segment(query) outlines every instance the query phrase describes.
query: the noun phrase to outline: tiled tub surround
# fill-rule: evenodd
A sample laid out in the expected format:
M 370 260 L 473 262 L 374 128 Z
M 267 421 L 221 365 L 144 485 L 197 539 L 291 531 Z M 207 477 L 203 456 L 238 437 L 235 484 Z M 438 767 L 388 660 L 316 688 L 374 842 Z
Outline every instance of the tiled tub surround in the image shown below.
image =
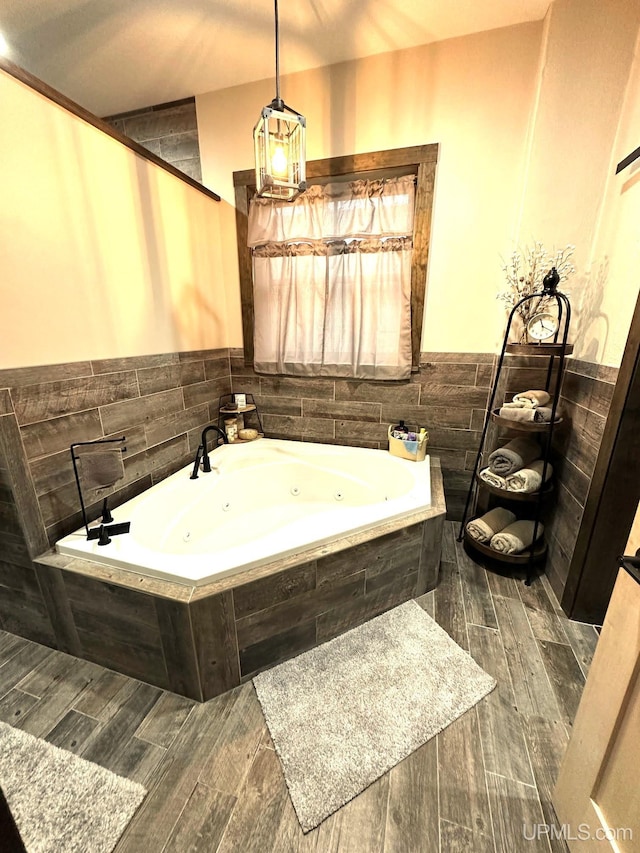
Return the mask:
M 495 356 L 488 353 L 422 353 L 420 370 L 407 381 L 384 382 L 321 378 L 315 379 L 261 376 L 245 365 L 242 349 L 231 349 L 231 378 L 233 390 L 252 393 L 261 411 L 266 436 L 352 445 L 384 449 L 388 448 L 387 427 L 402 418 L 412 426 L 425 426 L 429 432 L 428 452 L 440 458 L 449 519 L 460 518 L 483 423 Z
M 439 464 L 432 459 L 432 506 L 404 518 L 381 523 L 374 531 L 358 532 L 256 568 L 197 587 L 161 580 L 63 555 L 50 553 L 36 560 L 37 579 L 45 594 L 59 649 L 192 698 L 204 701 L 239 684 L 259 671 L 310 648 L 436 586 L 439 566 L 445 508 Z

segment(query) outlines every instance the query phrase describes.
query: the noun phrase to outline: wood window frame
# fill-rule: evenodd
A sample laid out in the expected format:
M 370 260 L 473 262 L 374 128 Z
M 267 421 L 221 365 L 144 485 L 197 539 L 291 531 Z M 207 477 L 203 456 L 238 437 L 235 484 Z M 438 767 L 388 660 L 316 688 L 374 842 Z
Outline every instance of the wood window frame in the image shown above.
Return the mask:
M 364 179 L 382 178 L 414 173 L 416 180 L 413 244 L 411 268 L 411 319 L 412 371 L 419 371 L 419 365 L 431 227 L 436 165 L 438 157 L 438 144 L 424 145 L 308 161 L 306 166 L 307 183 L 326 183 L 331 180 Z M 254 311 L 251 249 L 247 246 L 249 202 L 255 193 L 255 170 L 233 172 L 235 195 L 237 242 L 245 366 L 254 365 Z

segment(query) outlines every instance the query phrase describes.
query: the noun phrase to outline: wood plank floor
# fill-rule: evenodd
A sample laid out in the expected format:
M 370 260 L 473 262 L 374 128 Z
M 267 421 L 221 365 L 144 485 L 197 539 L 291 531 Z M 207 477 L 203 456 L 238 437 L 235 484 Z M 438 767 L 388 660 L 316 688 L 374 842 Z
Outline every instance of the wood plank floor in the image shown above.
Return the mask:
M 455 525 L 446 523 L 440 586 L 418 601 L 499 683 L 494 692 L 306 836 L 301 831 L 251 682 L 202 705 L 0 631 L 0 719 L 145 785 L 150 792 L 116 847 L 116 853 L 214 853 L 282 851 L 425 853 L 502 853 L 566 851 L 565 843 L 553 837 L 530 840 L 537 826 L 555 820 L 550 795 L 598 636 L 594 627 L 571 622 L 563 614 L 544 576 L 527 588 L 519 581 L 489 573 L 474 563 L 455 540 Z

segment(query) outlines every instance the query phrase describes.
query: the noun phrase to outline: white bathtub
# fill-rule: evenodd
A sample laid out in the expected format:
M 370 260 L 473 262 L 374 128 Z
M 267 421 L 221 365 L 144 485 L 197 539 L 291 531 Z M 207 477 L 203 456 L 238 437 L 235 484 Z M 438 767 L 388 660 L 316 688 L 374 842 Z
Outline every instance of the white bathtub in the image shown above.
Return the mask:
M 87 541 L 84 527 L 55 543 L 57 552 L 189 585 L 202 585 L 221 575 L 230 575 L 331 541 L 349 533 L 372 529 L 383 522 L 429 507 L 431 500 L 429 456 L 422 462 L 407 461 L 378 450 L 270 439 L 261 439 L 251 443 L 222 446 L 210 453 L 212 473 L 199 473 L 198 479 L 190 480 L 191 464 L 113 511 L 114 522 L 131 521 L 131 533 L 112 537 L 111 543 L 100 547 L 95 540 Z

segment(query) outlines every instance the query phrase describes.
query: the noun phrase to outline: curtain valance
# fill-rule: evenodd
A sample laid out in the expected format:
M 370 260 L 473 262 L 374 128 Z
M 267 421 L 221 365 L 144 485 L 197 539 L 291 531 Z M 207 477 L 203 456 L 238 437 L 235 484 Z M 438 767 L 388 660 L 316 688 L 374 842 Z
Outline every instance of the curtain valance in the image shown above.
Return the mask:
M 250 202 L 248 232 L 248 245 L 253 248 L 268 243 L 280 243 L 346 240 L 353 238 L 406 236 L 412 235 L 415 187 L 415 175 L 410 175 L 391 179 L 332 183 L 322 186 L 314 185 L 292 202 L 255 198 Z

